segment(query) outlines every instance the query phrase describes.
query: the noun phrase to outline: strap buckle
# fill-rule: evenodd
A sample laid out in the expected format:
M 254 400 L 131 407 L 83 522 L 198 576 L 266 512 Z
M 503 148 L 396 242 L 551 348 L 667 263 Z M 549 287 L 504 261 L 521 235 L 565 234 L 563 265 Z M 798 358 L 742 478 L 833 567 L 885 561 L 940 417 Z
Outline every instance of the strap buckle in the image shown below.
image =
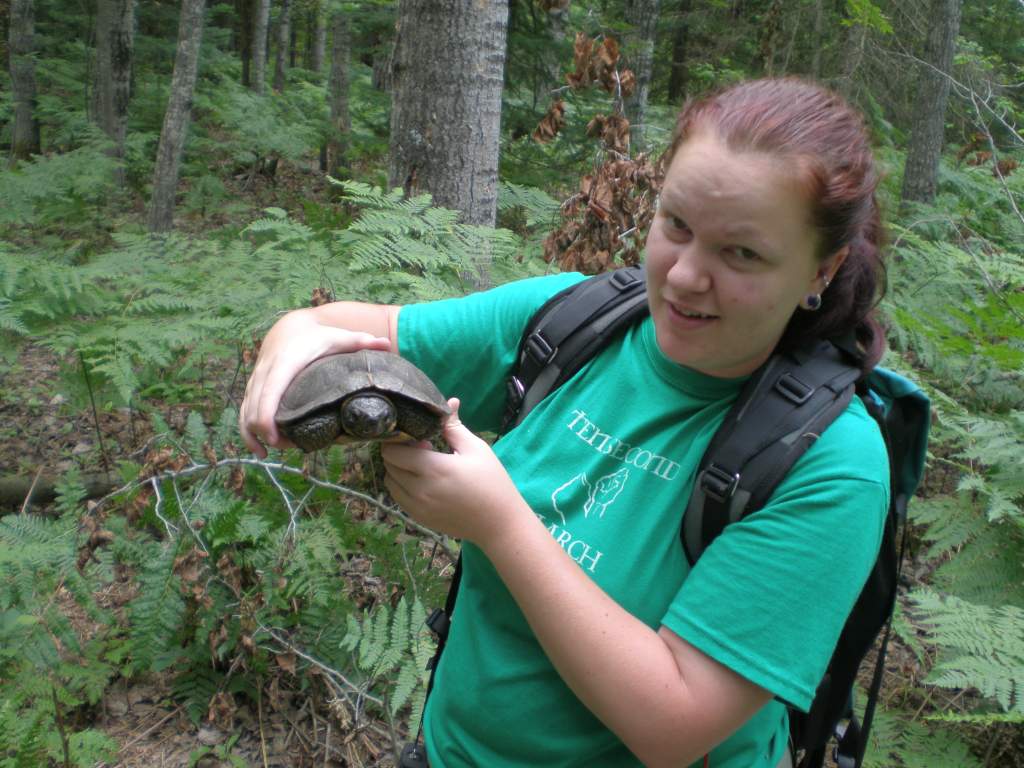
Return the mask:
M 624 291 L 641 281 L 635 274 L 633 270 L 622 269 L 614 272 L 609 281 L 620 291 Z
M 547 364 L 554 356 L 555 350 L 539 331 L 534 331 L 527 339 L 525 345 L 525 351 L 533 357 L 536 362 L 543 366 Z
M 787 371 L 776 381 L 775 388 L 788 400 L 796 405 L 801 405 L 809 399 L 814 393 L 815 389 L 801 381 Z
M 719 466 L 712 463 L 700 475 L 700 486 L 707 496 L 720 503 L 726 503 L 735 494 L 740 478 L 740 473 L 731 473 Z

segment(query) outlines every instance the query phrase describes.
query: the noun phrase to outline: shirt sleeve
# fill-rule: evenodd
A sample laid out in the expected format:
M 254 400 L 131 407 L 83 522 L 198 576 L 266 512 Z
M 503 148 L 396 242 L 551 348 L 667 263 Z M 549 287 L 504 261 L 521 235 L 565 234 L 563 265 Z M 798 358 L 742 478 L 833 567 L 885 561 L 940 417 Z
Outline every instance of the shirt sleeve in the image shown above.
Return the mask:
M 701 556 L 670 605 L 662 623 L 696 648 L 795 707 L 807 712 L 833 652 L 843 626 L 878 555 L 889 498 L 887 454 L 878 428 L 856 398 L 848 409 L 800 459 L 764 507 L 726 528 Z
M 420 368 L 435 382 L 446 397 L 459 397 L 461 420 L 472 430 L 497 432 L 500 428 L 506 400 L 506 381 L 514 365 L 521 337 L 529 320 L 545 301 L 559 291 L 585 278 L 580 273 L 561 273 L 555 275 L 526 279 L 460 298 L 404 306 L 400 311 L 398 325 L 398 345 L 400 353 Z

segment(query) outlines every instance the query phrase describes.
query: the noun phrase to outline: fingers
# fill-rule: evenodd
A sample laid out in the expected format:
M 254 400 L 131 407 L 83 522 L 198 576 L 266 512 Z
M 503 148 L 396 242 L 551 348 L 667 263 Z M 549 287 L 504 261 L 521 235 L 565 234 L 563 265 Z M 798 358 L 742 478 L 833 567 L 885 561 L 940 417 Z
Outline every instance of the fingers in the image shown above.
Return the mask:
M 426 440 L 419 443 L 411 444 L 407 442 L 400 443 L 394 442 L 381 444 L 381 455 L 389 474 L 401 474 L 407 477 L 419 477 L 436 470 L 436 457 L 442 457 L 446 455 L 432 450 L 432 446 Z
M 448 405 L 453 410 L 444 423 L 442 434 L 455 453 L 465 453 L 479 446 L 483 441 L 463 425 L 459 416 L 460 402 L 458 398 L 452 398 L 448 400 Z

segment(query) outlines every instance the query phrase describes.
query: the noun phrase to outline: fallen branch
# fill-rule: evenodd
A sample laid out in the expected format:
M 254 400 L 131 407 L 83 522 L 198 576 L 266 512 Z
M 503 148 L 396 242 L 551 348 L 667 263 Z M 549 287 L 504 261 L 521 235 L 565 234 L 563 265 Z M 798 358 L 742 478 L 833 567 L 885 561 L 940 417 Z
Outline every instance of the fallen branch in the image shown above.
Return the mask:
M 91 512 L 95 513 L 107 503 L 118 496 L 132 492 L 150 483 L 155 489 L 164 481 L 176 482 L 180 478 L 202 473 L 208 473 L 225 467 L 248 466 L 261 469 L 268 472 L 278 472 L 300 476 L 314 486 L 331 490 L 343 495 L 355 498 L 389 515 L 400 519 L 403 523 L 436 543 L 453 562 L 457 558 L 456 554 L 448 544 L 448 538 L 422 525 L 406 514 L 397 506 L 384 504 L 371 496 L 351 488 L 315 477 L 302 469 L 280 462 L 273 462 L 252 458 L 228 457 L 212 463 L 196 464 L 180 469 L 163 471 L 128 483 L 121 487 L 111 491 L 97 501 Z

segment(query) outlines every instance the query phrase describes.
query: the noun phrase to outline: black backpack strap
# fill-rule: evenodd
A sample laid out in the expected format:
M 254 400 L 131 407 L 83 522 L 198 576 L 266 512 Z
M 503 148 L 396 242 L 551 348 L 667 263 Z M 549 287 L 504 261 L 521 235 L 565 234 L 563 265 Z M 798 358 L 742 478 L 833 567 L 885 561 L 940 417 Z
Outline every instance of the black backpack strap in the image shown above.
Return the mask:
M 506 408 L 501 433 L 505 433 L 519 424 L 529 411 L 549 393 L 563 384 L 600 350 L 618 332 L 648 312 L 643 267 L 629 267 L 598 275 L 569 287 L 551 298 L 532 317 L 523 335 L 515 367 L 507 382 Z
M 817 342 L 796 352 L 775 354 L 749 379 L 713 438 L 701 461 L 683 521 L 681 536 L 691 566 L 726 525 L 763 506 L 794 463 L 847 406 L 853 396 L 860 369 L 846 354 L 828 342 Z

